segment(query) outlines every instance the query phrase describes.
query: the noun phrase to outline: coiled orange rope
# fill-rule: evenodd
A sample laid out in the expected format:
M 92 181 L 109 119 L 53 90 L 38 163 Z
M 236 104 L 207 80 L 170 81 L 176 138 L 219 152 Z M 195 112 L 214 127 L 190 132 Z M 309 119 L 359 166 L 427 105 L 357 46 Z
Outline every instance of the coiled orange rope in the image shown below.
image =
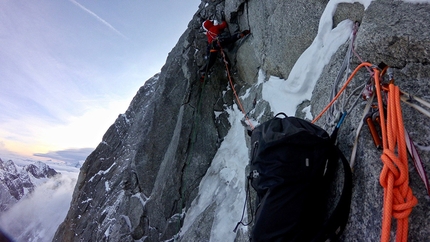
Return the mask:
M 413 208 L 418 202 L 409 185 L 409 179 L 408 160 L 406 148 L 405 133 L 400 102 L 400 89 L 393 84 L 389 84 L 387 103 L 387 117 L 385 117 L 383 100 L 380 79 L 381 71 L 369 63 L 363 62 L 353 71 L 351 75 L 335 97 L 311 123 L 315 123 L 329 108 L 346 88 L 349 83 L 360 68 L 365 67 L 372 67 L 374 74 L 375 84 L 380 116 L 380 124 L 382 133 L 383 149 L 383 154 L 380 156 L 383 163 L 383 168 L 380 175 L 380 183 L 384 190 L 384 198 L 382 224 L 381 238 L 381 242 L 386 242 L 390 241 L 391 224 L 392 216 L 397 220 L 397 225 L 396 242 L 406 242 L 408 237 L 408 218 Z
M 379 70 L 375 68 L 375 83 L 377 94 L 379 110 L 381 121 L 381 125 L 383 145 L 383 153 L 381 158 L 384 165 L 380 175 L 380 183 L 384 190 L 384 200 L 383 215 L 381 237 L 381 242 L 386 242 L 390 241 L 391 223 L 392 216 L 397 220 L 397 226 L 396 241 L 403 242 L 407 241 L 408 235 L 408 218 L 413 208 L 418 202 L 409 186 L 409 179 L 408 162 L 402 115 L 400 103 L 400 91 L 398 87 L 393 84 L 389 84 L 387 104 L 387 118 L 386 125 L 384 125 L 385 121 L 381 88 L 379 77 Z

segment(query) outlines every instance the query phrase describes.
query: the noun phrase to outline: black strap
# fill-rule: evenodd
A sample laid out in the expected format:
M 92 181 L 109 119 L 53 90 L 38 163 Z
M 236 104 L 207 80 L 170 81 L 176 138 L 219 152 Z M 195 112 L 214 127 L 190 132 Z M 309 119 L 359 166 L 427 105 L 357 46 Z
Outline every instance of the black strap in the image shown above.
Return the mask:
M 335 148 L 337 157 L 341 159 L 344 170 L 344 183 L 341 196 L 336 207 L 331 215 L 313 241 L 337 241 L 339 237 L 343 231 L 345 227 L 349 217 L 351 201 L 352 193 L 352 172 L 349 163 L 343 154 L 336 145 Z
M 251 196 L 250 191 L 250 184 L 252 180 L 252 172 L 248 175 L 247 180 L 246 189 L 246 193 L 244 205 L 242 213 L 241 219 L 236 225 L 233 231 L 235 233 L 236 233 L 239 226 L 239 225 L 248 226 L 253 222 L 253 210 L 251 205 L 251 219 L 246 222 L 243 221 L 246 210 L 246 207 L 247 203 Z

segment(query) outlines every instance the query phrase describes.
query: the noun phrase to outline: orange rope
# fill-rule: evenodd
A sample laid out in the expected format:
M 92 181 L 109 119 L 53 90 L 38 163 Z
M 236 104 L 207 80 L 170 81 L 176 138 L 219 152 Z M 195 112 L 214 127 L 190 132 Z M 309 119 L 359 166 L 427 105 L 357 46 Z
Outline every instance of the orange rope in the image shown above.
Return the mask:
M 383 106 L 382 94 L 379 76 L 379 70 L 374 68 L 375 83 L 381 121 L 381 125 L 383 145 L 384 150 L 381 157 L 383 164 L 383 168 L 380 175 L 380 183 L 384 190 L 384 200 L 381 239 L 382 242 L 386 242 L 390 241 L 391 223 L 392 216 L 397 220 L 397 228 L 396 241 L 403 242 L 407 241 L 408 233 L 408 218 L 413 208 L 418 202 L 409 186 L 408 162 L 404 132 L 404 127 L 400 103 L 400 91 L 398 87 L 391 83 L 389 86 L 387 104 L 387 120 L 385 125 L 385 118 Z
M 356 68 L 352 73 L 345 83 L 334 98 L 331 101 L 321 112 L 312 122 L 313 123 L 315 123 L 333 104 L 339 97 L 346 88 L 352 79 L 358 71 L 359 70 L 364 66 L 369 67 L 373 65 L 370 63 L 364 62 L 357 66 Z
M 244 115 L 246 120 L 247 120 L 249 125 L 252 130 L 254 130 L 254 126 L 253 125 L 249 119 L 244 109 L 236 91 L 234 87 L 230 73 L 228 66 L 228 63 L 225 57 L 225 53 L 224 53 L 221 45 L 220 44 L 219 40 L 218 39 L 218 44 L 220 48 L 221 52 L 224 62 L 226 68 L 227 74 L 229 81 L 231 87 L 238 103 L 239 107 Z
M 418 202 L 409 185 L 408 162 L 406 147 L 405 134 L 400 103 L 400 89 L 392 83 L 389 84 L 388 90 L 387 109 L 387 117 L 385 117 L 380 78 L 381 73 L 378 68 L 373 67 L 377 99 L 379 108 L 383 147 L 383 154 L 380 156 L 383 163 L 383 168 L 380 175 L 380 183 L 384 190 L 384 200 L 382 221 L 381 242 L 386 242 L 390 241 L 391 225 L 391 220 L 393 216 L 397 221 L 397 225 L 396 242 L 407 242 L 408 232 L 408 218 L 413 208 Z M 338 98 L 345 89 L 359 69 L 363 67 L 372 67 L 373 65 L 364 61 L 357 67 L 337 94 L 333 99 L 311 123 L 315 123 L 330 107 Z

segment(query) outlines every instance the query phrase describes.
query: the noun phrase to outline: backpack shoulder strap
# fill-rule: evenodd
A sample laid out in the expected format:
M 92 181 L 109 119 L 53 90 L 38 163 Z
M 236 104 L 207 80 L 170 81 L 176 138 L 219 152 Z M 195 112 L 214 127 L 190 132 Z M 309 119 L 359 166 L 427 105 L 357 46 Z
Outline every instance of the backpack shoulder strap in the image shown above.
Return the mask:
M 335 152 L 335 157 L 342 161 L 344 177 L 344 182 L 342 192 L 336 207 L 328 219 L 325 223 L 323 227 L 314 240 L 315 241 L 337 241 L 339 237 L 342 233 L 345 227 L 349 217 L 351 201 L 352 193 L 352 172 L 349 163 L 343 154 L 337 146 L 333 145 Z

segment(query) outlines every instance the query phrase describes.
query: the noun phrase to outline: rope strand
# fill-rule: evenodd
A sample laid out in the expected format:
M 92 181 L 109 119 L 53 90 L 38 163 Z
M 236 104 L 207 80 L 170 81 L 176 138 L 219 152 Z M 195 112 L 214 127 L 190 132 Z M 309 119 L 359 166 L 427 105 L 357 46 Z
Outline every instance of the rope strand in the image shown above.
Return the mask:
M 319 119 L 320 119 L 323 114 L 328 110 L 339 97 L 346 88 L 351 81 L 355 75 L 361 68 L 365 66 L 370 67 L 368 66 L 373 66 L 372 64 L 365 62 L 363 63 L 362 63 L 355 69 L 342 87 L 337 94 L 331 101 L 321 112 L 312 122 L 313 123 L 314 123 Z
M 217 39 L 221 54 L 223 58 L 224 63 L 226 68 L 227 74 L 229 81 L 231 87 L 235 96 L 239 107 L 245 118 L 248 122 L 248 124 L 253 131 L 254 127 L 252 123 L 248 117 L 247 114 L 244 109 L 236 91 L 234 87 L 228 66 L 228 62 L 227 62 L 225 54 L 219 41 Z

